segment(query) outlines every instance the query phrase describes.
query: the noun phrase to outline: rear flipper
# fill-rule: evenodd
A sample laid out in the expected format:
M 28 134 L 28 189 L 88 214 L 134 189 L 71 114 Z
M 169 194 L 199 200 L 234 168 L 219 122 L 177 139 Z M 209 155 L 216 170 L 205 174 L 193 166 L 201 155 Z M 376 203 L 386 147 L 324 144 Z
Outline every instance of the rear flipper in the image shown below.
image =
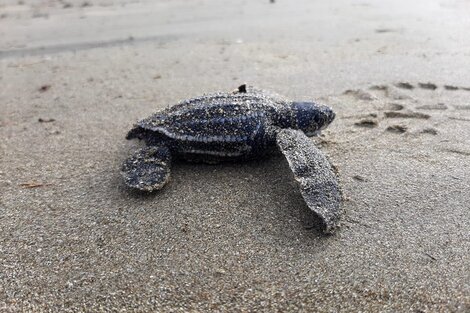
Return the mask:
M 150 146 L 138 150 L 129 158 L 123 164 L 121 172 L 125 180 L 125 182 L 129 187 L 149 192 L 155 190 L 161 189 L 169 180 L 170 175 L 171 157 L 170 150 L 165 146 Z
M 277 136 L 277 144 L 287 160 L 296 180 L 299 182 L 301 193 L 309 208 L 322 220 L 325 233 L 332 233 L 337 226 L 341 213 L 341 191 L 335 174 L 331 165 L 323 154 L 309 139 L 302 131 L 290 129 L 282 129 Z

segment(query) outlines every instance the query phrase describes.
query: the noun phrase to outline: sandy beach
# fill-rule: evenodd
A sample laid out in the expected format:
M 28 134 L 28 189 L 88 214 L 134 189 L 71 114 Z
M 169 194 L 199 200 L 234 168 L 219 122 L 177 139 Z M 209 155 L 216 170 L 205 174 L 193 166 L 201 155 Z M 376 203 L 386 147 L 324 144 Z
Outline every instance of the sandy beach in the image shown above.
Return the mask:
M 288 1 L 166 0 L 4 1 L 0 5 L 0 312 L 290 312 L 470 312 L 470 25 L 470 2 L 465 0 L 389 1 Z M 149 195 L 132 193 L 124 184 L 119 169 L 125 158 L 141 144 L 124 138 L 134 122 L 183 99 L 219 90 L 232 90 L 244 82 L 298 100 L 314 100 L 330 105 L 338 116 L 316 141 L 338 170 L 345 199 L 341 228 L 329 237 L 319 231 L 316 220 L 305 203 L 283 156 L 249 162 L 214 165 L 175 163 L 170 184 L 160 191 Z

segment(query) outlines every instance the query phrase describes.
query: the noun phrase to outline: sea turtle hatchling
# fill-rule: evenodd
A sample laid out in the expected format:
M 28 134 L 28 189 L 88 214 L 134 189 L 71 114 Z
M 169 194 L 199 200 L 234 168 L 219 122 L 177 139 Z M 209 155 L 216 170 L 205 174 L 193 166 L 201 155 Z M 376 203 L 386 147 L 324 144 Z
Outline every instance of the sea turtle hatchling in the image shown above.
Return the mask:
M 327 159 L 308 137 L 314 136 L 333 121 L 335 115 L 331 108 L 311 102 L 303 102 L 289 101 L 279 96 L 243 84 L 237 90 L 227 93 L 216 93 L 187 100 L 166 109 L 138 122 L 128 133 L 127 139 L 137 138 L 145 141 L 147 146 L 137 151 L 123 163 L 122 172 L 126 183 L 129 187 L 145 191 L 160 190 L 169 180 L 172 159 L 181 158 L 190 161 L 197 161 L 215 163 L 225 160 L 244 160 L 262 157 L 279 149 L 287 160 L 296 180 L 300 185 L 301 194 L 310 209 L 320 217 L 325 232 L 331 232 L 336 228 L 341 212 L 341 192 L 336 175 Z

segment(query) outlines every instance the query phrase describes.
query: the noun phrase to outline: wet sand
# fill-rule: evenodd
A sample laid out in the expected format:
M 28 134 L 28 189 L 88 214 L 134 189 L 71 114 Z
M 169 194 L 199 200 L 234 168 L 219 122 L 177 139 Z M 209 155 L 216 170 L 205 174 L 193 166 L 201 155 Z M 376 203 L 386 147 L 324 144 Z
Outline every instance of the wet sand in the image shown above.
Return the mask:
M 309 1 L 246 2 L 214 1 L 120 1 L 118 5 L 104 1 L 35 3 L 7 1 L 0 6 L 0 311 L 200 311 L 413 312 L 467 312 L 470 308 L 470 193 L 470 40 L 469 1 L 337 1 L 332 5 Z M 216 90 L 231 90 L 245 82 L 300 100 L 316 99 L 335 108 L 337 119 L 316 141 L 339 171 L 345 197 L 342 227 L 334 236 L 323 236 L 303 200 L 285 160 L 280 156 L 242 164 L 205 165 L 181 163 L 174 165 L 171 183 L 158 193 L 147 195 L 132 193 L 125 187 L 119 173 L 120 163 L 140 144 L 123 138 L 135 121 L 180 100 Z

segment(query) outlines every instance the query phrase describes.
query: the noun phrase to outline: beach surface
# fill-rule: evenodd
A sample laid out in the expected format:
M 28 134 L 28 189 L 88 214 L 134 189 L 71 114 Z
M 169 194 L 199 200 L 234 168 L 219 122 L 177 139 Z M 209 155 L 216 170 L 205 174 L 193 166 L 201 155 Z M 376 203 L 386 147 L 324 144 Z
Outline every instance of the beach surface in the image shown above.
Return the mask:
M 72 312 L 89 311 L 138 312 L 237 311 L 250 312 L 470 312 L 470 18 L 469 0 L 383 1 L 251 1 L 204 0 L 141 1 L 4 1 L 0 6 L 0 312 Z M 332 106 L 338 117 L 316 141 L 338 170 L 345 199 L 341 229 L 329 237 L 318 231 L 318 222 L 306 206 L 283 156 L 250 162 L 213 165 L 178 163 L 173 166 L 171 182 L 161 191 L 148 195 L 134 193 L 125 187 L 119 172 L 123 160 L 141 144 L 124 138 L 134 122 L 183 99 L 219 90 L 232 90 L 244 82 L 298 100 L 315 100 Z

